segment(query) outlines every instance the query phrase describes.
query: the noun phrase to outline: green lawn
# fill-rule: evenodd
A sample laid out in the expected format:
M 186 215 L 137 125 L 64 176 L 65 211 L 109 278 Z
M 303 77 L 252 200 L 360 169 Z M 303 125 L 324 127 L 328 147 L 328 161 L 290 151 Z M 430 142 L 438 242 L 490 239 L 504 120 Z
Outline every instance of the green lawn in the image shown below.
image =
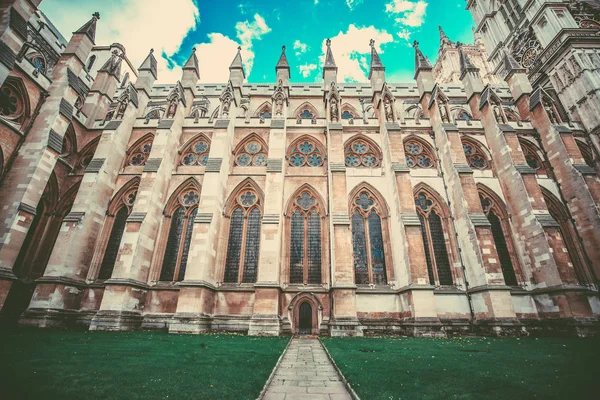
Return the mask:
M 323 342 L 353 388 L 363 400 L 436 399 L 564 399 L 570 400 L 599 398 L 600 388 L 600 339 L 561 339 L 557 338 L 523 339 L 462 338 L 446 339 L 406 338 L 324 338 Z
M 256 399 L 290 338 L 262 338 L 219 334 L 203 335 L 180 335 L 146 332 L 115 333 L 109 332 L 83 332 L 40 330 L 18 330 L 11 332 L 0 332 L 0 397 L 7 400 L 36 398 L 55 399 L 224 399 Z

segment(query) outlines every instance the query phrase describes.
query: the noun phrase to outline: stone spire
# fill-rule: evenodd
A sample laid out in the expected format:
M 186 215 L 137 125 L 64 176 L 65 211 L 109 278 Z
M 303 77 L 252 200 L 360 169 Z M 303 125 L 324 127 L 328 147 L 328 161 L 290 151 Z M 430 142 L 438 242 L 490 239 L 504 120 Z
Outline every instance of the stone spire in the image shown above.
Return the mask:
M 385 67 L 384 67 L 375 47 L 375 42 L 372 38 L 370 41 L 371 53 L 371 59 L 370 66 L 369 79 L 371 79 L 371 77 L 374 71 L 385 71 Z
M 473 63 L 468 55 L 464 52 L 462 47 L 462 43 L 458 42 L 457 45 L 459 50 L 460 66 L 460 79 L 463 80 L 465 76 L 468 72 L 473 72 L 478 73 L 479 69 Z
M 331 40 L 327 38 L 326 43 L 326 48 L 325 63 L 323 69 L 324 88 L 327 90 L 330 88 L 332 83 L 337 82 L 337 73 L 338 69 L 333 56 L 331 48 Z
M 97 72 L 105 72 L 116 77 L 118 79 L 120 79 L 121 71 L 121 65 L 123 56 L 119 54 L 117 50 L 115 50 L 110 57 L 106 62 Z
M 246 78 L 241 55 L 241 46 L 238 46 L 236 54 L 229 68 L 230 72 L 230 76 L 229 80 L 233 83 L 234 88 L 241 88 L 245 79 Z
M 233 60 L 229 68 L 231 69 L 234 68 L 239 68 L 243 69 L 242 59 L 241 54 L 241 46 L 238 46 L 236 55 Z
M 85 34 L 93 43 L 95 40 L 96 28 L 96 24 L 97 22 L 100 18 L 100 13 L 96 12 L 92 14 L 92 19 L 90 20 L 80 28 L 76 31 L 75 30 L 74 34 Z
M 198 78 L 199 79 L 200 78 L 199 65 L 198 59 L 196 55 L 196 49 L 195 46 L 192 50 L 192 53 L 187 61 L 183 67 L 183 70 L 189 70 L 194 72 Z
M 324 67 L 327 68 L 335 67 L 337 70 L 337 67 L 332 53 L 331 46 L 331 40 L 327 38 L 326 43 L 326 48 L 327 46 L 326 54 L 325 63 Z
M 278 83 L 281 80 L 284 86 L 289 86 L 289 80 L 291 75 L 290 72 L 290 67 L 287 58 L 285 54 L 286 47 L 285 44 L 282 48 L 282 52 L 280 57 L 276 66 L 276 79 Z
M 440 26 L 438 26 L 440 35 L 440 48 L 451 45 L 452 43 L 447 36 L 443 30 L 444 29 Z
M 153 55 L 154 49 L 151 49 L 148 55 L 139 68 L 138 71 L 150 71 L 154 77 L 154 79 L 157 79 L 157 61 L 155 57 Z
M 505 50 L 505 54 L 503 62 L 504 66 L 505 74 L 505 80 L 508 80 L 513 74 L 518 73 L 525 73 L 526 71 L 516 60 L 509 52 Z
M 423 54 L 419 48 L 419 42 L 414 41 L 413 46 L 415 49 L 415 78 L 420 71 L 432 71 L 433 67 L 429 61 Z

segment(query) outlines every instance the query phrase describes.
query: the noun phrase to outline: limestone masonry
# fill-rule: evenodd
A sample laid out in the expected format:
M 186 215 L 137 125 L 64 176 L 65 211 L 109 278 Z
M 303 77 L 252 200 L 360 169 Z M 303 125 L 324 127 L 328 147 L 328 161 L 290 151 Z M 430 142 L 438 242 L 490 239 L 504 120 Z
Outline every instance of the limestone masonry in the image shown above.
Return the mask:
M 0 31 L 0 323 L 42 327 L 84 327 L 91 330 L 162 329 L 170 332 L 235 331 L 256 335 L 303 333 L 342 336 L 394 333 L 409 335 L 595 335 L 600 325 L 600 159 L 600 6 L 598 1 L 470 0 L 465 3 L 475 19 L 474 44 L 455 43 L 440 29 L 439 57 L 433 66 L 415 43 L 415 81 L 406 83 L 386 82 L 384 63 L 371 40 L 369 84 L 339 82 L 331 42 L 327 41 L 322 83 L 293 83 L 284 47 L 279 59 L 273 84 L 247 84 L 240 51 L 232 56 L 228 83 L 204 84 L 194 50 L 178 82 L 157 85 L 157 63 L 152 51 L 136 70 L 121 44 L 95 44 L 95 32 L 103 26 L 97 13 L 66 41 L 37 7 L 41 0 L 2 1 Z

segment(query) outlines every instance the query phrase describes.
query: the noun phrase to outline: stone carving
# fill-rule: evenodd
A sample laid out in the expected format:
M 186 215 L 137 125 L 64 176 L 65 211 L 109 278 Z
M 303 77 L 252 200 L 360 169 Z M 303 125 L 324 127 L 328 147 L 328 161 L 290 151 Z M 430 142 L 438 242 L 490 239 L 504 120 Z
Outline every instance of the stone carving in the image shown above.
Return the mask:
M 275 115 L 278 116 L 282 116 L 283 114 L 283 106 L 287 99 L 287 97 L 283 88 L 283 83 L 281 79 L 280 79 L 275 89 L 275 93 L 273 95 L 273 100 L 275 107 Z
M 228 84 L 220 98 L 221 104 L 221 116 L 225 118 L 228 118 L 232 101 L 233 101 L 233 88 L 231 82 L 229 80 Z

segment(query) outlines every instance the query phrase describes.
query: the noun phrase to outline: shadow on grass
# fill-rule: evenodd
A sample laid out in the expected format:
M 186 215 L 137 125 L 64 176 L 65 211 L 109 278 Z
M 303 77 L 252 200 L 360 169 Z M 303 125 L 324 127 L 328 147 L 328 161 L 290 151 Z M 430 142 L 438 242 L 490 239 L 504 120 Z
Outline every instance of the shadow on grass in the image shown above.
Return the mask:
M 198 335 L 179 335 L 151 332 L 80 332 L 30 329 L 0 332 L 0 374 L 3 383 L 1 388 L 2 398 L 7 400 L 35 398 L 56 399 L 244 399 L 256 399 L 289 339 L 284 337 L 264 338 L 220 334 Z
M 586 399 L 597 398 L 600 388 L 600 339 L 560 339 L 556 338 L 524 339 L 459 338 L 447 339 L 404 338 L 324 338 L 323 341 L 336 363 L 362 400 L 433 399 Z

